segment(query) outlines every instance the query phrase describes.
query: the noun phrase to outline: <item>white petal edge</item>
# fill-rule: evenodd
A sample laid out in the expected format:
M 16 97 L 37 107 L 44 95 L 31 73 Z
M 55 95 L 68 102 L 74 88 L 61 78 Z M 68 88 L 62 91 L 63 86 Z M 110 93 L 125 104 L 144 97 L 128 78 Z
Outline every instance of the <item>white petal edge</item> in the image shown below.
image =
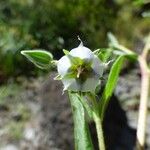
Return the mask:
M 61 74 L 62 78 L 65 74 L 66 75 L 68 70 L 71 66 L 71 64 L 69 58 L 66 56 L 64 56 L 58 61 L 57 66 L 57 70 L 60 76 Z
M 62 81 L 64 85 L 64 90 L 76 91 L 80 91 L 81 86 L 79 85 L 75 79 L 63 79 Z
M 81 91 L 84 92 L 93 92 L 94 93 L 96 88 L 99 83 L 99 79 L 97 78 L 88 78 L 82 86 Z
M 95 54 L 93 61 L 92 66 L 91 66 L 95 73 L 100 77 L 102 76 L 104 69 L 104 65 L 96 55 Z
M 78 46 L 80 47 L 75 48 L 70 51 L 70 55 L 71 55 L 75 57 L 80 57 L 78 58 L 90 60 L 94 58 L 94 55 L 91 50 L 86 47 L 82 46 Z

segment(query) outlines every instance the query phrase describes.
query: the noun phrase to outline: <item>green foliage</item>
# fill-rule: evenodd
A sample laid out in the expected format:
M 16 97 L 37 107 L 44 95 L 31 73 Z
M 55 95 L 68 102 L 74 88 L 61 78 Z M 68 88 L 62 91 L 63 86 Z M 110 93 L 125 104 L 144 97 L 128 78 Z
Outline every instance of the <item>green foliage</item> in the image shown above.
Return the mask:
M 38 67 L 42 69 L 50 69 L 50 68 L 52 65 L 52 63 L 51 63 L 53 59 L 53 57 L 51 53 L 43 50 L 25 50 L 21 51 L 21 54 L 28 58 L 28 60 L 29 60 L 33 63 Z
M 113 53 L 119 55 L 126 55 L 128 58 L 136 60 L 134 59 L 137 59 L 138 55 L 134 52 L 124 46 L 120 44 L 116 37 L 111 33 L 110 32 L 107 34 L 109 42 L 109 48 L 110 46 L 113 50 Z
M 123 55 L 121 56 L 120 56 L 117 58 L 110 71 L 108 79 L 104 92 L 103 96 L 106 98 L 104 99 L 106 99 L 110 98 L 111 94 L 112 96 L 113 90 L 116 85 L 120 70 L 121 69 L 124 58 L 124 55 Z
M 118 56 L 115 60 L 115 61 L 112 66 L 109 73 L 108 79 L 103 92 L 102 95 L 102 97 L 99 104 L 100 114 L 103 119 L 105 111 L 105 110 L 109 102 L 110 98 L 112 95 L 115 88 L 116 87 L 119 76 L 119 74 L 123 65 L 123 63 L 125 59 L 126 56 L 127 58 L 137 60 L 137 54 L 128 49 L 122 45 L 121 45 L 117 39 L 112 33 L 108 33 L 109 45 L 111 48 L 110 50 L 105 49 L 104 53 L 105 55 L 101 55 L 105 58 L 104 56 L 107 55 L 110 56 L 111 53 L 117 54 Z M 110 59 L 109 56 L 108 58 Z
M 90 135 L 88 126 L 87 122 L 85 118 L 85 112 L 84 108 L 77 95 L 72 93 L 69 93 L 70 100 L 72 108 L 74 123 L 74 128 L 75 144 L 75 149 L 78 150 L 92 150 L 94 149 L 92 143 Z
M 67 55 L 69 54 L 69 51 L 64 49 L 63 50 L 64 54 Z
M 126 56 L 122 55 L 118 57 L 114 63 L 110 71 L 107 82 L 104 89 L 101 100 L 100 101 L 100 106 L 101 116 L 104 117 L 104 113 L 109 101 L 109 99 L 111 96 L 116 86 L 119 76 L 120 70 L 121 72 L 122 65 L 124 61 L 124 57 Z
M 113 52 L 112 54 L 112 49 L 110 48 L 101 48 L 98 54 L 97 55 L 100 59 L 101 60 L 103 61 L 101 62 L 107 62 L 111 59 Z
M 141 0 L 132 1 L 118 0 L 113 1 L 99 0 L 92 1 L 78 0 L 73 1 L 65 0 L 38 0 L 38 4 L 36 0 L 6 0 L 8 1 L 2 0 L 0 2 L 0 34 L 1 32 L 0 41 L 0 74 L 9 75 L 32 72 L 36 71 L 34 67 L 28 63 L 24 61 L 23 57 L 20 56 L 20 49 L 36 49 L 41 47 L 48 50 L 52 52 L 55 58 L 61 57 L 63 48 L 70 49 L 72 48 L 72 46 L 77 44 L 77 40 L 74 39 L 79 35 L 85 43 L 88 43 L 88 47 L 92 48 L 97 47 L 106 47 L 107 42 L 106 39 L 106 35 L 108 31 L 113 31 L 117 36 L 122 43 L 128 46 L 132 47 L 134 46 L 130 43 L 134 41 L 135 37 L 141 37 L 142 33 L 147 33 L 149 29 L 150 20 L 141 18 L 138 15 L 142 8 L 146 3 Z M 143 12 L 147 12 L 146 10 Z
M 5 0 L 0 0 L 0 30 L 1 34 L 0 41 L 0 66 L 2 74 L 11 75 L 20 73 L 20 70 L 25 73 L 29 72 L 23 70 L 36 70 L 26 63 L 24 61 L 23 57 L 18 55 L 21 49 L 34 49 L 40 47 L 52 51 L 55 57 L 60 57 L 62 54 L 62 48 L 66 47 L 69 49 L 77 42 L 73 42 L 77 35 L 81 35 L 92 46 L 100 45 L 99 41 L 105 41 L 99 39 L 104 39 L 106 32 L 106 28 L 109 29 L 111 28 L 111 22 L 113 21 L 114 15 L 116 11 L 111 11 L 107 3 L 102 0 L 95 2 L 91 5 L 91 1 L 78 1 L 80 0 L 70 2 L 67 0 L 60 0 L 56 1 L 52 0 L 51 1 L 47 0 L 38 0 L 38 4 L 36 0 L 27 1 L 29 0 L 7 0 L 7 4 Z M 112 10 L 116 10 L 116 8 L 112 8 Z M 95 32 L 99 33 L 95 36 Z M 101 42 L 102 45 L 105 42 Z M 109 13 L 107 8 L 109 8 Z M 106 21 L 109 19 L 109 22 Z
M 109 43 L 109 47 L 117 47 L 115 46 L 119 45 L 119 43 L 115 36 L 110 32 L 107 34 Z

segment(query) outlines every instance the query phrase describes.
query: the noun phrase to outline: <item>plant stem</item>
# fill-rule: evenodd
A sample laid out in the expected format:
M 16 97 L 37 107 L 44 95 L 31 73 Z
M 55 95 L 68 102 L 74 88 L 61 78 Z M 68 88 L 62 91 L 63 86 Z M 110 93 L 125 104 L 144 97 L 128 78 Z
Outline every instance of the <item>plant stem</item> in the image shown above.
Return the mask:
M 139 111 L 140 109 L 139 114 L 138 124 L 137 131 L 137 143 L 139 148 L 137 149 L 142 150 L 143 150 L 145 145 L 145 136 L 146 124 L 147 112 L 148 96 L 149 79 L 150 78 L 146 75 L 142 75 L 141 91 L 141 95 L 140 106 Z
M 94 112 L 93 115 L 94 120 L 96 125 L 96 129 L 98 138 L 99 150 L 105 150 L 105 146 L 103 132 L 102 126 L 102 122 L 100 118 L 97 114 L 97 113 Z
M 146 45 L 144 49 L 142 54 L 140 55 L 138 61 L 139 59 L 139 62 L 141 70 L 141 95 L 140 99 L 139 114 L 137 130 L 137 139 L 136 146 L 137 150 L 144 150 L 145 144 L 145 136 L 146 124 L 147 112 L 147 108 L 149 95 L 150 79 L 150 71 L 147 65 L 146 59 L 148 52 L 149 47 Z

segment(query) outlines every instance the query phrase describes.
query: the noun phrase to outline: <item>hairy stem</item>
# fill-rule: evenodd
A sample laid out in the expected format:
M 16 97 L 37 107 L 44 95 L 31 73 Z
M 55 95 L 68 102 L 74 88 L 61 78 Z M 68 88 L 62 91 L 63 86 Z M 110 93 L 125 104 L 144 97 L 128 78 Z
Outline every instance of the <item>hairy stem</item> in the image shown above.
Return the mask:
M 93 115 L 94 121 L 96 125 L 96 129 L 98 138 L 99 150 L 105 150 L 105 146 L 103 132 L 102 126 L 102 122 L 99 116 L 94 112 Z
M 145 142 L 145 137 L 146 123 L 147 113 L 148 97 L 149 81 L 150 83 L 149 76 L 147 74 L 143 74 L 142 76 L 141 91 L 141 98 L 140 102 L 139 115 L 138 123 L 137 132 L 137 144 L 138 150 L 144 150 Z
M 146 59 L 148 52 L 149 47 L 150 46 L 146 45 L 140 57 L 139 55 L 139 62 L 141 70 L 141 95 L 140 99 L 139 114 L 137 130 L 137 141 L 136 146 L 137 150 L 144 150 L 145 148 L 145 139 L 146 123 L 147 114 L 148 100 L 149 96 L 150 80 L 150 71 L 147 64 Z

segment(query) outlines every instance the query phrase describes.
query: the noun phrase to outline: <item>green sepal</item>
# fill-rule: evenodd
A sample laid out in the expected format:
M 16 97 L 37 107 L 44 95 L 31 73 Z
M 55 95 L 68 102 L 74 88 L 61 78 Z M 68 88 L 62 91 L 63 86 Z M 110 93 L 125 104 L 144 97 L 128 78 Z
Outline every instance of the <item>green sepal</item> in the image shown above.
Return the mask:
M 110 48 L 101 48 L 101 51 L 97 54 L 99 55 L 97 55 L 102 62 L 106 62 L 109 61 L 109 60 L 112 55 L 112 49 Z
M 67 73 L 63 78 L 64 79 L 70 79 L 78 77 L 76 76 L 78 75 L 74 73 L 76 72 L 69 72 L 71 73 Z
M 61 75 L 57 75 L 54 79 L 55 80 L 62 80 L 62 79 Z
M 69 54 L 69 51 L 64 49 L 63 50 L 64 54 L 67 55 Z
M 68 54 L 68 58 L 70 59 L 72 65 L 82 65 L 84 62 L 84 60 L 80 59 L 82 58 L 72 56 Z
M 96 55 L 98 55 L 101 50 L 102 49 L 97 49 L 92 52 Z

